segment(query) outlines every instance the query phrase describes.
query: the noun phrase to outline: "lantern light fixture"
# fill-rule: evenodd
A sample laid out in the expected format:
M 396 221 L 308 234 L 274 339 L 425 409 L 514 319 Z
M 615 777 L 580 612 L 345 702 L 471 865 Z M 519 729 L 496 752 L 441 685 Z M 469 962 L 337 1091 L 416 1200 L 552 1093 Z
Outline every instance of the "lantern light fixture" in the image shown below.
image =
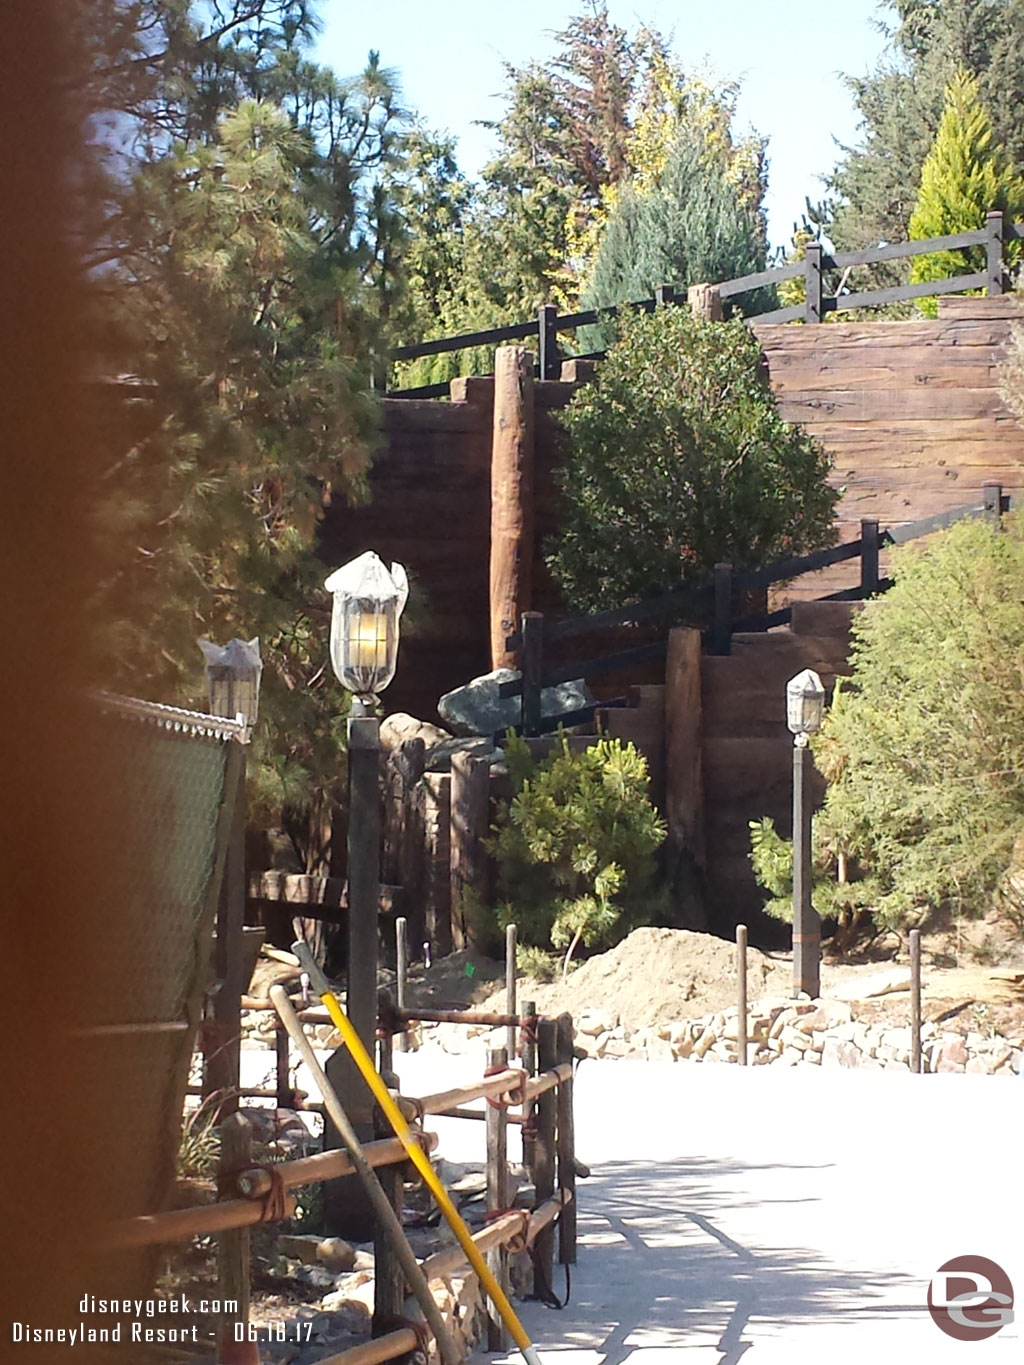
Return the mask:
M 788 729 L 796 736 L 796 743 L 806 745 L 808 736 L 820 730 L 823 721 L 826 692 L 820 678 L 814 670 L 805 669 L 788 682 L 786 692 Z
M 258 716 L 262 664 L 258 636 L 246 642 L 236 637 L 221 647 L 205 637 L 197 642 L 205 658 L 210 714 L 238 720 L 245 724 L 247 741 Z
M 330 656 L 333 669 L 340 683 L 357 698 L 361 708 L 372 707 L 375 697 L 389 685 L 395 675 L 399 634 L 399 620 L 408 596 L 408 583 L 404 567 L 394 562 L 389 571 L 375 552 L 368 551 L 337 570 L 326 579 L 325 587 L 333 597 L 330 637 Z

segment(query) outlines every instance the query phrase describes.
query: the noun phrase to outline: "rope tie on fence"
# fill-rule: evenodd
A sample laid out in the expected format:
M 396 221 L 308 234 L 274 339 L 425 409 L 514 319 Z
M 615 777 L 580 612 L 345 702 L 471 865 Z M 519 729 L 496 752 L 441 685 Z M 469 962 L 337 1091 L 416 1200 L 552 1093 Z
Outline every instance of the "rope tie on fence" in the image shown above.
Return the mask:
M 521 1135 L 523 1143 L 536 1143 L 538 1136 L 538 1122 L 536 1109 L 532 1106 L 528 1112 L 524 1109 L 521 1127 Z
M 504 1244 L 506 1250 L 511 1254 L 517 1254 L 526 1250 L 528 1246 L 528 1235 L 530 1220 L 530 1215 L 529 1211 L 512 1207 L 508 1207 L 487 1211 L 484 1216 L 485 1224 L 515 1213 L 519 1219 L 519 1225 L 508 1240 Z
M 492 1108 L 504 1110 L 513 1107 L 526 1105 L 526 1086 L 528 1078 L 527 1072 L 521 1068 L 510 1068 L 505 1064 L 496 1064 L 486 1068 L 484 1072 L 485 1079 L 491 1076 L 501 1074 L 510 1070 L 514 1071 L 518 1078 L 514 1084 L 503 1097 L 487 1096 L 487 1102 Z
M 237 1169 L 218 1172 L 215 1184 L 220 1198 L 239 1198 L 238 1180 L 243 1174 L 248 1175 L 258 1171 L 267 1174 L 271 1185 L 265 1194 L 252 1197 L 252 1202 L 262 1205 L 260 1223 L 282 1221 L 289 1216 L 287 1188 L 280 1165 L 276 1163 L 256 1165 L 249 1162 Z

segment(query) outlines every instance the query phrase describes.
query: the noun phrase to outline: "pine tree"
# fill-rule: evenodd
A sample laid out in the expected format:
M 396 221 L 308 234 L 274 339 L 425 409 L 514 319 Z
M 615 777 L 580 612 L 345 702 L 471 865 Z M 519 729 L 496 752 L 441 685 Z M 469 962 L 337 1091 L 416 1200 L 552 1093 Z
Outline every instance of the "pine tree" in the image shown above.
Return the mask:
M 946 104 L 933 145 L 924 162 L 917 201 L 908 228 L 912 241 L 942 236 L 983 227 L 987 211 L 998 208 L 1016 216 L 1024 207 L 1024 181 L 1006 164 L 995 143 L 993 124 L 980 99 L 978 81 L 963 68 L 956 73 L 947 90 Z M 943 279 L 984 268 L 984 249 L 979 247 L 931 253 L 913 257 L 910 276 L 912 282 Z M 929 316 L 937 315 L 937 298 L 919 299 L 919 307 Z

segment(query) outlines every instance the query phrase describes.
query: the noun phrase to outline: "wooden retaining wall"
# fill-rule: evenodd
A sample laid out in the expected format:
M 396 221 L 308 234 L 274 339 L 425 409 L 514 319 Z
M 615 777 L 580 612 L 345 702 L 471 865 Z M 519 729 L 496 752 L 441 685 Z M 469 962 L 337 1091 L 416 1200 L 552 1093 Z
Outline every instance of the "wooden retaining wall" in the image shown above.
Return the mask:
M 998 480 L 1010 493 L 1024 488 L 1024 432 L 1004 406 L 999 393 L 997 367 L 1013 321 L 1024 316 L 1014 297 L 944 297 L 938 320 L 755 326 L 784 418 L 804 424 L 835 455 L 834 481 L 845 489 L 838 516 L 841 539 L 856 539 L 861 517 L 878 517 L 884 526 L 911 521 L 968 501 L 986 479 Z M 406 564 L 412 585 L 396 679 L 387 692 L 387 707 L 432 719 L 441 693 L 488 669 L 488 576 L 493 379 L 457 380 L 451 401 L 387 399 L 383 403 L 383 446 L 371 474 L 372 502 L 362 509 L 333 504 L 325 517 L 320 544 L 327 560 L 339 564 L 368 548 Z M 534 608 L 557 616 L 564 608 L 543 563 L 544 542 L 557 525 L 557 498 L 553 479 L 558 447 L 557 412 L 572 398 L 574 380 L 536 383 Z M 788 596 L 809 598 L 850 584 L 855 566 L 839 566 L 801 580 Z

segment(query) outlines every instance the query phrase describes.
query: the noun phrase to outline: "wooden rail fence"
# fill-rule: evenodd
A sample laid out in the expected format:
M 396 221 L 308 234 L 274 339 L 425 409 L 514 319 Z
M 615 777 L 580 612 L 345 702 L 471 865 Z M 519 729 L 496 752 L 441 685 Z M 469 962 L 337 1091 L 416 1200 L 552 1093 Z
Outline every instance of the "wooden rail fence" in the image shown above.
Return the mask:
M 804 260 L 770 268 L 710 286 L 720 300 L 731 300 L 802 277 L 805 297 L 802 303 L 754 315 L 750 320 L 758 323 L 823 322 L 830 313 L 876 307 L 932 296 L 983 289 L 991 296 L 1007 292 L 1007 244 L 1024 239 L 1024 223 L 1007 223 L 1003 213 L 995 209 L 986 215 L 985 227 L 935 238 L 876 246 L 849 252 L 828 253 L 817 241 L 808 244 Z M 524 339 L 536 340 L 538 351 L 537 376 L 542 379 L 559 379 L 562 359 L 558 343 L 559 335 L 615 317 L 621 310 L 651 312 L 659 305 L 686 304 L 687 293 L 667 284 L 658 287 L 651 298 L 610 307 L 560 315 L 553 304 L 544 304 L 530 321 L 393 348 L 389 358 L 395 362 Z M 826 292 L 830 272 L 843 272 L 843 281 L 851 269 L 945 251 L 975 249 L 985 247 L 986 268 L 945 279 L 844 293 L 842 280 L 833 295 Z M 449 383 L 391 390 L 388 396 L 406 398 L 448 397 Z M 604 352 L 594 352 L 565 358 L 598 359 Z
M 804 556 L 780 561 L 758 570 L 735 575 L 731 563 L 716 564 L 711 582 L 677 589 L 623 607 L 548 623 L 541 612 L 523 612 L 520 630 L 508 638 L 508 645 L 521 653 L 520 677 L 500 684 L 499 697 L 522 697 L 522 720 L 516 731 L 531 737 L 591 720 L 597 707 L 541 718 L 541 689 L 574 679 L 589 679 L 608 672 L 666 659 L 668 627 L 681 623 L 701 626 L 705 648 L 715 655 L 729 655 L 733 633 L 765 631 L 791 622 L 791 606 L 755 615 L 736 615 L 736 605 L 742 594 L 788 582 L 801 575 L 852 559 L 860 559 L 860 582 L 854 587 L 823 596 L 820 601 L 861 601 L 888 590 L 892 581 L 880 575 L 880 550 L 929 535 L 963 520 L 985 519 L 997 525 L 1003 513 L 1011 509 L 1011 500 L 998 483 L 985 483 L 980 503 L 955 508 L 918 521 L 881 530 L 877 519 L 862 519 L 860 538 Z M 552 667 L 545 664 L 545 649 L 552 643 L 627 624 L 664 626 L 666 638 L 612 653 Z
M 489 1259 L 504 1290 L 509 1290 L 509 1256 L 517 1251 L 531 1252 L 535 1293 L 550 1293 L 558 1227 L 559 1261 L 568 1266 L 576 1261 L 575 1147 L 573 1117 L 573 1027 L 571 1015 L 543 1019 L 527 1001 L 521 1015 L 389 1008 L 385 999 L 379 1027 L 381 1069 L 390 1071 L 393 1035 L 407 1024 L 441 1015 L 448 1021 L 522 1030 L 522 1062 L 512 1068 L 505 1048 L 488 1053 L 488 1069 L 477 1081 L 419 1097 L 397 1096 L 409 1121 L 418 1124 L 430 1114 L 486 1121 L 487 1225 L 472 1238 Z M 102 1240 L 113 1249 L 126 1250 L 173 1243 L 215 1234 L 221 1239 L 220 1270 L 222 1297 L 248 1305 L 247 1241 L 250 1228 L 289 1218 L 295 1210 L 291 1190 L 353 1174 L 356 1168 L 346 1151 L 338 1149 L 264 1166 L 251 1160 L 244 1110 L 230 1116 L 232 1128 L 222 1161 L 221 1193 L 218 1203 L 129 1218 L 108 1226 Z M 326 1358 L 320 1365 L 364 1365 L 392 1359 L 419 1348 L 419 1338 L 412 1328 L 386 1332 L 366 1343 Z M 511 1207 L 507 1131 L 510 1122 L 521 1126 L 524 1163 L 533 1181 L 532 1208 Z M 379 1248 L 375 1270 L 375 1322 L 393 1321 L 393 1305 L 386 1301 L 396 1270 Z M 455 1244 L 427 1257 L 421 1265 L 428 1282 L 448 1277 L 468 1264 L 462 1248 Z M 401 1142 L 393 1136 L 368 1143 L 362 1148 L 371 1167 L 396 1168 L 408 1159 Z M 488 1346 L 504 1350 L 508 1344 L 499 1318 L 488 1316 Z M 325 1010 L 302 1010 L 303 1023 L 330 1023 Z M 419 1138 L 428 1153 L 438 1145 L 436 1133 L 419 1128 Z M 248 1093 L 278 1099 L 284 1084 L 279 1070 L 277 1089 Z M 485 1112 L 467 1108 L 480 1099 L 489 1101 Z M 288 1078 L 288 1048 L 285 1034 L 283 1077 Z M 249 1000 L 249 1007 L 272 1008 L 268 1002 Z

